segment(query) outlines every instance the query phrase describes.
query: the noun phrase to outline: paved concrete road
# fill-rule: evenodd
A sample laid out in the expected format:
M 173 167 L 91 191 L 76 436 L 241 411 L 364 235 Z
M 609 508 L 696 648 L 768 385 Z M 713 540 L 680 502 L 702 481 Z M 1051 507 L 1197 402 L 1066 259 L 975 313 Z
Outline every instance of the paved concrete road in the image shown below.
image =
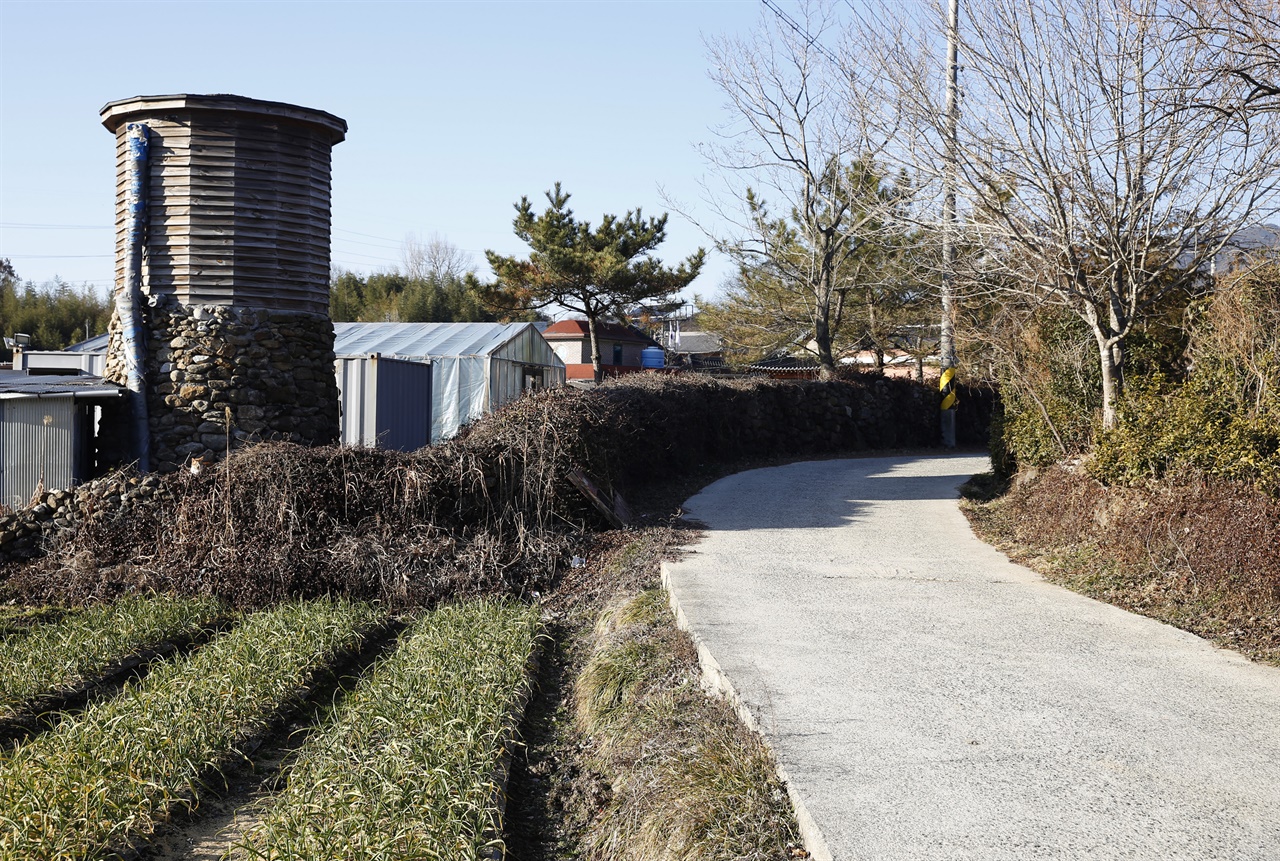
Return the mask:
M 828 460 L 746 472 L 718 481 L 688 502 L 689 515 L 710 527 L 688 557 L 667 570 L 671 589 L 691 628 L 718 662 L 767 735 L 792 783 L 837 859 L 1252 859 L 1280 861 L 1280 670 L 1260 666 L 1184 632 L 1052 586 L 973 538 L 955 503 L 955 489 L 970 474 L 988 469 L 985 457 Z

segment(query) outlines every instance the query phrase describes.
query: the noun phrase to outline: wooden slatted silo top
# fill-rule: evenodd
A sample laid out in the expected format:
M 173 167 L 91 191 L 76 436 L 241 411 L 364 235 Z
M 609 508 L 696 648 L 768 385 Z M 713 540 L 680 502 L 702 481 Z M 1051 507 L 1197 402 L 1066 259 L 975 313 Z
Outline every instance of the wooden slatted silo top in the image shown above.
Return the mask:
M 129 222 L 124 204 L 127 187 L 127 123 L 142 122 L 150 129 L 149 196 L 144 282 L 147 294 L 171 294 L 185 305 L 214 304 L 327 314 L 330 257 L 331 147 L 345 137 L 346 122 L 327 113 L 284 104 L 229 96 L 183 96 L 140 97 L 109 104 L 102 111 L 103 122 L 117 137 L 116 280 L 121 284 L 126 263 L 123 252 Z

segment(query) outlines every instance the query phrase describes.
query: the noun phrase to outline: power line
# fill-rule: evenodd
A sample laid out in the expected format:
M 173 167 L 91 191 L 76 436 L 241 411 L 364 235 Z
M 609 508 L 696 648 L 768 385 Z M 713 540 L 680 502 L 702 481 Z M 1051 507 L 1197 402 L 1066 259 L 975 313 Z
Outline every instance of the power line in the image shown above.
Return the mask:
M 793 19 L 772 0 L 762 0 L 763 5 L 771 11 L 803 39 L 805 40 L 808 46 L 816 50 L 838 67 L 842 65 L 839 59 L 828 49 L 823 45 L 803 27 Z

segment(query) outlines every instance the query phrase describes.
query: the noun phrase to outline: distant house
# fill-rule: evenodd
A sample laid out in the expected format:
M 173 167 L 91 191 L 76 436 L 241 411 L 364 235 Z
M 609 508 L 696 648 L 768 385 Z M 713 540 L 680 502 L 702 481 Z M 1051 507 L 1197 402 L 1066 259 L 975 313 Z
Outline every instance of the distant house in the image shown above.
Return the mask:
M 81 481 L 93 477 L 95 470 L 95 410 L 100 404 L 120 398 L 124 389 L 99 377 L 75 373 L 33 376 L 23 371 L 0 371 L 0 503 L 16 509 L 25 506 L 38 486 L 53 489 L 68 488 Z
M 642 371 L 642 351 L 647 347 L 660 347 L 655 340 L 632 327 L 600 322 L 596 326 L 597 341 L 599 347 L 602 372 L 606 377 Z M 555 323 L 545 329 L 543 335 L 563 362 L 568 380 L 590 380 L 594 378 L 589 331 L 586 320 L 563 320 Z
M 1280 246 L 1280 228 L 1274 225 L 1266 224 L 1244 228 L 1233 234 L 1229 242 L 1209 263 L 1209 276 L 1224 275 L 1240 265 L 1248 266 L 1269 254 L 1273 254 Z

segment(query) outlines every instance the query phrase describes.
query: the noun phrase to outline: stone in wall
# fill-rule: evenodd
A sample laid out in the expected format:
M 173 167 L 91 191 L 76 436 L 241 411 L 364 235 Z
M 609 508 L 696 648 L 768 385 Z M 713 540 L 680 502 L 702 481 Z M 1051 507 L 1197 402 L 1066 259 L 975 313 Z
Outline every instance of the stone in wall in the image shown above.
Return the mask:
M 42 555 L 46 538 L 75 529 L 85 519 L 97 520 L 130 510 L 135 506 L 148 505 L 154 500 L 171 497 L 171 491 L 163 485 L 159 475 L 142 476 L 122 472 L 100 478 L 71 489 L 60 489 L 45 492 L 36 500 L 36 504 L 21 510 L 0 516 L 0 563 L 29 559 Z
M 339 395 L 334 373 L 333 326 L 326 316 L 214 305 L 184 306 L 171 299 L 146 309 L 148 409 L 151 432 L 151 462 L 154 470 L 169 473 L 189 461 L 214 459 L 243 444 L 266 439 L 325 445 L 337 440 L 339 429 Z M 106 367 L 106 378 L 124 382 L 123 353 L 118 324 L 113 317 Z M 127 416 L 121 414 L 104 421 L 105 435 L 127 440 Z M 120 462 L 122 452 L 117 451 L 107 460 Z

